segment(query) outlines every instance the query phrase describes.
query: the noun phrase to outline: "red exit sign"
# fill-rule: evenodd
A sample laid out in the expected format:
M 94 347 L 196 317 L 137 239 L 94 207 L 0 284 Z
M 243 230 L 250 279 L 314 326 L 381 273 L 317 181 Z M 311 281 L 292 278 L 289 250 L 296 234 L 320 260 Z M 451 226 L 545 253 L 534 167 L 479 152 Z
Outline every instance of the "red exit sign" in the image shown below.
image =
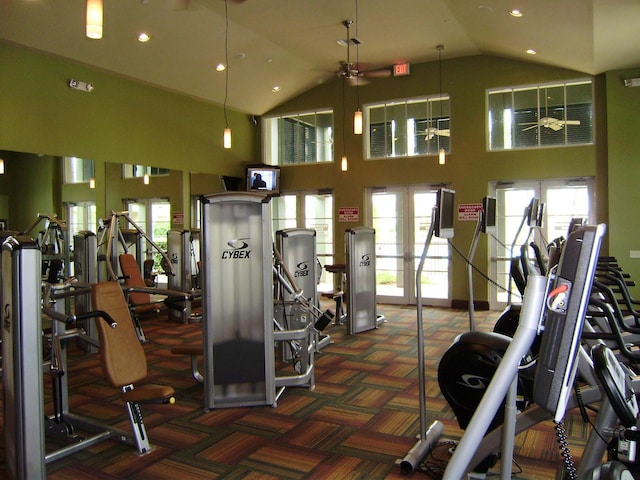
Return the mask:
M 410 74 L 410 64 L 408 63 L 402 63 L 400 64 L 395 64 L 393 67 L 393 75 L 396 76 L 405 76 Z

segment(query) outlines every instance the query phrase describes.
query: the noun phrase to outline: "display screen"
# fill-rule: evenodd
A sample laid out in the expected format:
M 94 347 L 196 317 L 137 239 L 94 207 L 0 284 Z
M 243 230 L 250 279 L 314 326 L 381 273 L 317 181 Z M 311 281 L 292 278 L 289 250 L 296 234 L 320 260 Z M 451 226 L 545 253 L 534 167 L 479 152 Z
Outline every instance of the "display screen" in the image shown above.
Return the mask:
M 276 167 L 247 167 L 246 188 L 249 191 L 261 191 L 269 193 L 279 193 L 280 189 L 280 169 Z
M 527 208 L 526 214 L 527 220 L 527 224 L 529 227 L 533 227 L 537 226 L 538 217 L 539 203 L 539 199 L 534 197 L 531 200 Z
M 449 189 L 442 188 L 437 193 L 436 218 L 435 235 L 440 238 L 452 238 L 454 235 L 453 220 L 454 222 L 454 210 L 455 206 L 454 202 L 455 196 L 455 191 Z
M 484 233 L 495 233 L 496 225 L 496 197 L 484 197 L 482 203 L 483 214 L 482 217 L 481 231 Z

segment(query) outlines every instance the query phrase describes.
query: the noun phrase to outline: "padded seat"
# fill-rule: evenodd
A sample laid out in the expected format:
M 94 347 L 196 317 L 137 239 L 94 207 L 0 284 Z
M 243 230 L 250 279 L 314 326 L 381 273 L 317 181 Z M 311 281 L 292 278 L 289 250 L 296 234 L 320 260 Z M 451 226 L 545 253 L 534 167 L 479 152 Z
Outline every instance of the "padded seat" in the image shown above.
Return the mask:
M 128 305 L 121 287 L 117 282 L 107 281 L 92 285 L 91 296 L 93 309 L 105 312 L 118 324 L 114 329 L 106 322 L 96 322 L 99 337 L 101 365 L 104 377 L 112 387 L 121 389 L 136 440 L 139 453 L 148 453 L 151 449 L 139 404 L 150 403 L 171 404 L 175 402 L 174 389 L 169 386 L 153 384 L 142 385 L 135 389 L 134 384 L 143 380 L 147 375 L 147 363 L 144 349 L 139 340 L 134 327 Z

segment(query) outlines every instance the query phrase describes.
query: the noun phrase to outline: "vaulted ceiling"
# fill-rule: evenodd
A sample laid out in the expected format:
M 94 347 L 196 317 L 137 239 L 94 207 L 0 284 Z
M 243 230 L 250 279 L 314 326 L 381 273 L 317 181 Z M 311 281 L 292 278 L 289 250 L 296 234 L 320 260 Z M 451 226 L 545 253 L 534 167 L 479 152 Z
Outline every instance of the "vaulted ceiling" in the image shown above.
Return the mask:
M 226 94 L 228 107 L 258 115 L 320 83 L 336 78 L 340 65 L 347 57 L 347 48 L 337 42 L 348 38 L 344 20 L 354 20 L 348 36 L 361 42 L 357 52 L 361 70 L 385 68 L 400 62 L 418 63 L 438 60 L 437 45 L 444 45 L 442 59 L 483 54 L 518 59 L 572 69 L 589 74 L 640 66 L 640 0 L 226 0 L 104 0 L 104 35 L 99 41 L 85 37 L 85 0 L 1 0 L 0 5 L 0 38 L 4 41 L 62 57 L 128 78 L 222 105 Z M 143 30 L 151 36 L 149 42 L 141 43 L 136 38 Z M 216 71 L 216 64 L 227 62 L 229 67 L 226 73 Z M 524 15 L 514 18 L 508 11 L 518 7 Z M 349 49 L 350 59 L 354 63 L 356 51 L 353 46 Z M 536 55 L 526 54 L 528 49 L 536 50 Z M 224 85 L 228 73 L 228 90 Z

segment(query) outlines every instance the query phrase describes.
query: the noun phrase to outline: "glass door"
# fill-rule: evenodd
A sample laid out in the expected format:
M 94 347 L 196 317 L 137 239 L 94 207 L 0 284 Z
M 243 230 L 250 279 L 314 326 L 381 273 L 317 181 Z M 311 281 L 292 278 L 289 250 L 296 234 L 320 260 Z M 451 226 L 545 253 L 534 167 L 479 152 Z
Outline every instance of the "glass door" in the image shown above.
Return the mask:
M 151 239 L 156 244 L 166 252 L 167 246 L 167 234 L 170 229 L 171 223 L 171 210 L 169 201 L 165 199 L 142 199 L 140 200 L 129 200 L 127 203 L 127 209 L 131 218 Z M 147 244 L 146 240 L 142 237 L 142 250 L 146 258 L 154 258 L 154 271 L 159 272 L 157 279 L 158 285 L 167 286 L 168 280 L 161 265 L 162 256 L 152 246 Z M 141 263 L 141 259 L 137 260 Z
M 497 201 L 497 209 L 496 213 L 497 231 L 496 237 L 490 240 L 491 261 L 489 270 L 491 279 L 496 283 L 490 283 L 490 307 L 493 311 L 502 309 L 511 301 L 519 303 L 520 299 L 514 283 L 510 282 L 509 267 L 512 256 L 520 255 L 520 245 L 527 240 L 530 231 L 526 221 L 517 239 L 516 234 L 522 222 L 525 210 L 533 197 L 538 198 L 542 206 L 541 227 L 535 227 L 531 236 L 541 249 L 546 250 L 547 245 L 555 239 L 562 237 L 566 238 L 571 220 L 575 218 L 590 223 L 594 223 L 595 205 L 593 179 L 553 179 L 537 181 L 521 181 L 492 184 L 491 190 Z
M 370 223 L 376 232 L 376 254 L 377 298 L 380 303 L 409 304 L 416 304 L 416 269 L 425 246 L 425 242 L 432 220 L 432 213 L 436 200 L 436 190 L 428 186 L 389 187 L 383 190 L 373 189 L 368 194 Z M 449 269 L 450 259 L 449 246 L 446 240 L 433 237 L 429 249 L 424 269 L 421 277 L 423 300 L 426 305 L 449 306 Z

